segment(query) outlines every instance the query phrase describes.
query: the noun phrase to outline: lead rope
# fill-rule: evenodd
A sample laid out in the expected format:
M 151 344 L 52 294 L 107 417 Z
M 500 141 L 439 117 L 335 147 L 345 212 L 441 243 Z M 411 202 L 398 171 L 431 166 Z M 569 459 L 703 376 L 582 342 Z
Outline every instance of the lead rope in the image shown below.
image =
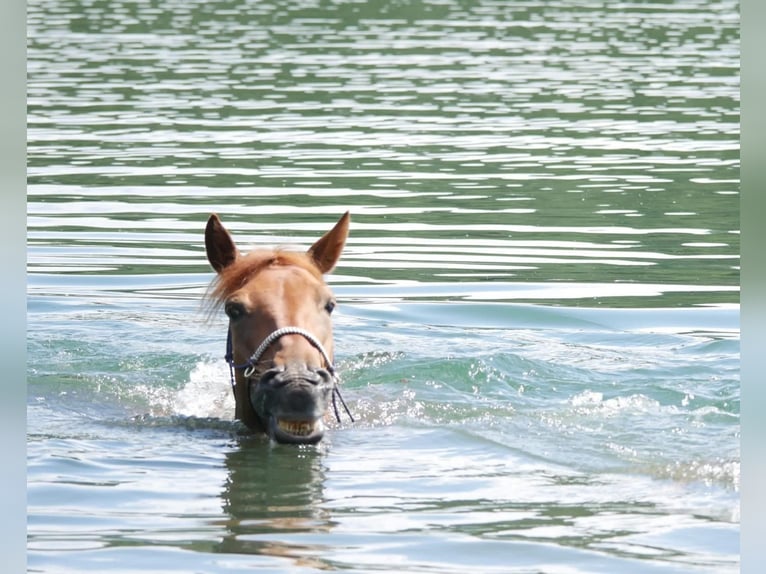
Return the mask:
M 296 334 L 302 336 L 318 349 L 326 364 L 333 381 L 332 394 L 332 405 L 336 419 L 340 424 L 341 420 L 337 406 L 336 397 L 341 403 L 351 422 L 355 421 L 340 392 L 335 368 L 328 354 L 319 340 L 309 332 L 299 327 L 287 326 L 272 332 L 259 346 L 246 363 L 239 365 L 234 364 L 233 355 L 231 329 L 227 332 L 226 354 L 225 359 L 229 366 L 232 390 L 234 393 L 235 383 L 235 369 L 245 369 L 243 374 L 248 380 L 256 371 L 256 366 L 268 348 L 277 340 L 283 336 L 290 334 Z
M 339 386 L 337 383 L 337 377 L 333 366 L 329 364 L 329 371 L 333 377 L 332 400 L 333 409 L 337 422 L 341 423 L 341 421 L 336 402 L 336 397 L 339 399 L 343 407 L 351 422 L 356 422 L 344 400 L 340 392 Z

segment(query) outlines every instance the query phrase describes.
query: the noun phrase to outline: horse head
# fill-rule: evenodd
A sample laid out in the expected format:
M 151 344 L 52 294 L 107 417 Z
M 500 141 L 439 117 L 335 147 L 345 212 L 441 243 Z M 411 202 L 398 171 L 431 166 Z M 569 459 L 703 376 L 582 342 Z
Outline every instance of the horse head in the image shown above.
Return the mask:
M 334 226 L 304 253 L 278 250 L 257 250 L 243 256 L 216 214 L 211 215 L 206 226 L 205 239 L 207 258 L 217 274 L 208 292 L 213 303 L 222 306 L 229 319 L 227 359 L 232 367 L 235 402 L 235 417 L 254 430 L 267 433 L 274 441 L 289 443 L 316 443 L 324 436 L 323 419 L 337 390 L 333 364 L 333 344 L 331 314 L 335 306 L 335 298 L 322 277 L 335 267 L 346 241 L 350 219 L 347 211 Z

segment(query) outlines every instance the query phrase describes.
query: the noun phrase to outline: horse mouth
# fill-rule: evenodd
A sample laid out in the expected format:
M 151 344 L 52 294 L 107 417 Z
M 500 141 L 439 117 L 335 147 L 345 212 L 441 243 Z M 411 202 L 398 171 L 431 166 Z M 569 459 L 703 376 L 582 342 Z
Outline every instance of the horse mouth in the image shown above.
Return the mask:
M 269 437 L 279 443 L 294 444 L 313 444 L 319 442 L 322 438 L 324 434 L 324 425 L 321 418 L 313 419 L 289 419 L 271 416 L 269 423 Z

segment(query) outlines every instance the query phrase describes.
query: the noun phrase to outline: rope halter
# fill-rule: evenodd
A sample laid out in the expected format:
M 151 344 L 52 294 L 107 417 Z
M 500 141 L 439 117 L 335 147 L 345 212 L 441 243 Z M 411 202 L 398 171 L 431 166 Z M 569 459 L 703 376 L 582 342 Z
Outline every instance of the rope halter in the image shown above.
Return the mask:
M 336 371 L 331 358 L 322 344 L 313 334 L 302 328 L 294 326 L 286 326 L 274 331 L 266 337 L 251 356 L 246 363 L 240 365 L 234 364 L 231 329 L 228 330 L 227 339 L 227 347 L 225 361 L 229 364 L 232 388 L 234 391 L 235 381 L 234 369 L 244 369 L 243 374 L 249 386 L 251 379 L 257 372 L 257 366 L 270 346 L 283 336 L 290 335 L 301 335 L 319 351 L 332 378 L 332 404 L 336 420 L 341 421 L 335 398 L 339 399 L 346 413 L 352 422 L 355 420 L 340 393 Z

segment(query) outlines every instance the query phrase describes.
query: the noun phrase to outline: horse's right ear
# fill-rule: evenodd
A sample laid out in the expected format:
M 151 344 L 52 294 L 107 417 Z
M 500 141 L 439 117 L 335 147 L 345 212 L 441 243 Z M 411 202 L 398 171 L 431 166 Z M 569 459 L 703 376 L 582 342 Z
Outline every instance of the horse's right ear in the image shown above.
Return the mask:
M 224 227 L 216 214 L 211 214 L 206 225 L 205 236 L 205 243 L 207 258 L 214 270 L 219 273 L 225 268 L 235 261 L 238 256 L 238 251 L 229 233 Z

